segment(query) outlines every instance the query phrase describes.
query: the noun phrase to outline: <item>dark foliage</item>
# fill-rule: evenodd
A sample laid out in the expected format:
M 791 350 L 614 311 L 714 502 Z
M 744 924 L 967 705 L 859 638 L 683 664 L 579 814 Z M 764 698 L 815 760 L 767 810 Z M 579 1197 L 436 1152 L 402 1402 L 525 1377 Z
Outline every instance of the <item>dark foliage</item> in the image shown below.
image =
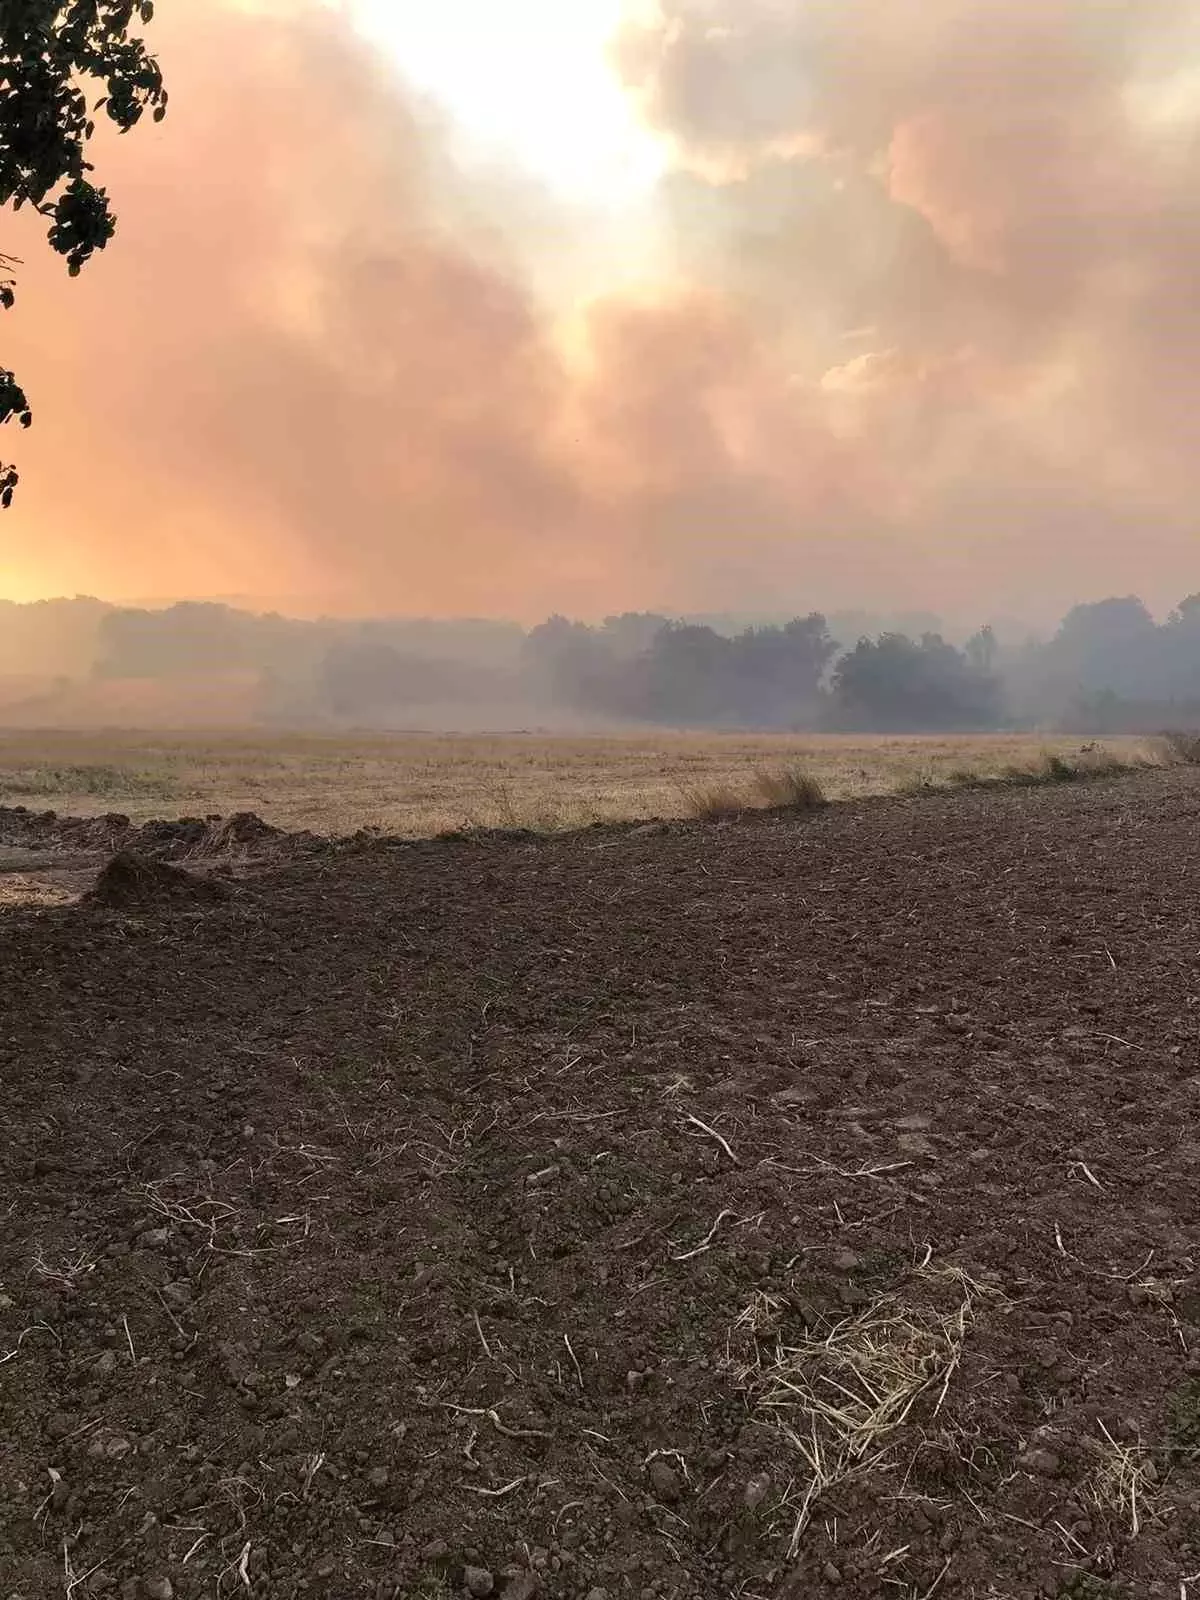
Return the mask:
M 840 659 L 832 683 L 834 719 L 839 727 L 877 731 L 964 730 L 995 727 L 1001 720 L 999 682 L 981 662 L 980 651 L 961 651 L 935 634 L 925 634 L 918 642 L 896 633 L 886 633 L 874 641 L 864 639 Z
M 597 629 L 558 616 L 532 630 L 525 644 L 525 664 L 532 684 L 545 686 L 559 701 L 576 709 L 672 725 L 751 727 L 798 727 L 817 721 L 822 698 L 822 680 L 837 650 L 822 615 L 814 614 L 777 626 L 748 628 L 730 637 L 696 623 L 671 623 L 655 615 L 638 614 L 609 619 Z
M 94 116 L 101 110 L 122 133 L 134 128 L 148 109 L 157 121 L 166 113 L 167 98 L 159 67 L 133 29 L 153 18 L 151 0 L 0 0 L 0 205 L 32 206 L 46 219 L 49 242 L 73 275 L 113 236 L 115 220 L 106 191 L 91 180 L 87 149 L 95 130 Z M 12 371 L 0 368 L 0 424 L 14 419 L 27 428 L 33 419 L 28 399 Z M 14 300 L 14 260 L 0 256 L 0 306 L 10 308 Z M 17 481 L 16 470 L 0 462 L 0 505 L 9 506 Z

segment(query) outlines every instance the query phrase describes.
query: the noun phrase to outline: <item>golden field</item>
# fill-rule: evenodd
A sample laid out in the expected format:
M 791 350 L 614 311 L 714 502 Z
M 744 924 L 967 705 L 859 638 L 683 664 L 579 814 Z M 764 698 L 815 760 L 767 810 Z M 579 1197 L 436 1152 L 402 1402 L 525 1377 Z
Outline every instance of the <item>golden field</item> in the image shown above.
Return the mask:
M 605 736 L 410 734 L 48 732 L 0 732 L 0 803 L 84 815 L 120 810 L 136 820 L 251 810 L 280 826 L 340 835 L 364 826 L 414 838 L 462 827 L 566 828 L 598 821 L 688 815 L 697 792 L 727 787 L 750 794 L 757 772 L 800 767 L 817 779 L 829 799 L 888 793 L 918 784 L 949 782 L 955 771 L 994 776 L 1052 753 L 1078 752 L 1081 738 L 1020 735 L 888 737 L 647 732 Z M 1107 739 L 1103 748 L 1129 760 L 1147 754 L 1145 740 Z

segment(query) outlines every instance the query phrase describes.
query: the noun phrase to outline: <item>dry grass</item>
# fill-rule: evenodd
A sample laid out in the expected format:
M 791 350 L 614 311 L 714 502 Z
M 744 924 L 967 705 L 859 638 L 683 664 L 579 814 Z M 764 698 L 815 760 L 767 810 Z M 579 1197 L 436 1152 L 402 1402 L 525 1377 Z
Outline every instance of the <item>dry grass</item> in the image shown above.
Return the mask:
M 810 810 L 820 809 L 828 802 L 820 781 L 811 774 L 798 766 L 791 766 L 776 770 L 762 769 L 755 774 L 754 787 L 764 806 L 769 809 Z
M 1153 742 L 1154 753 L 1162 765 L 1200 765 L 1200 733 L 1186 730 L 1172 730 L 1164 733 Z
M 944 1403 L 979 1302 L 991 1292 L 958 1271 L 925 1267 L 913 1274 L 912 1289 L 934 1291 L 941 1304 L 886 1294 L 860 1313 L 788 1342 L 778 1333 L 779 1302 L 759 1292 L 732 1328 L 726 1367 L 757 1421 L 782 1435 L 796 1452 L 804 1486 L 789 1510 L 793 1522 L 788 1556 L 795 1557 L 821 1497 L 837 1486 L 877 1468 L 890 1456 L 899 1430 L 910 1421 L 919 1402 L 928 1395 L 931 1415 L 936 1415 Z
M 1167 754 L 1129 742 L 1126 748 L 1120 750 L 1091 743 L 1074 752 L 1043 750 L 1036 759 L 1011 764 L 996 774 L 969 768 L 954 768 L 945 779 L 951 786 L 960 788 L 1025 787 L 1095 781 L 1135 770 L 1183 764 Z M 926 783 L 915 786 L 922 790 L 940 785 Z
M 700 820 L 714 821 L 736 817 L 749 808 L 749 802 L 746 796 L 728 784 L 715 784 L 705 786 L 684 788 L 683 795 L 687 815 Z
M 1147 1517 L 1154 1515 L 1154 1497 L 1158 1476 L 1155 1464 L 1140 1442 L 1124 1443 L 1117 1440 L 1103 1423 L 1098 1423 L 1101 1441 L 1092 1447 L 1099 1460 L 1091 1479 L 1091 1495 L 1096 1506 L 1118 1517 L 1128 1524 L 1129 1537 L 1137 1538 Z
M 687 788 L 683 790 L 687 815 L 700 820 L 715 821 L 739 816 L 752 809 L 807 811 L 819 809 L 828 803 L 820 781 L 799 767 L 794 765 L 778 769 L 759 768 L 748 787 L 739 787 L 727 782 Z
M 119 809 L 137 819 L 253 809 L 278 825 L 338 833 L 369 825 L 409 837 L 474 826 L 557 828 L 628 818 L 688 815 L 695 792 L 730 790 L 740 810 L 773 802 L 767 792 L 787 795 L 786 804 L 813 803 L 796 795 L 809 782 L 829 800 L 949 785 L 968 772 L 972 781 L 999 780 L 1052 756 L 1079 761 L 1080 739 L 1011 735 L 967 737 L 891 737 L 645 733 L 597 736 L 405 734 L 385 735 L 16 731 L 0 734 L 0 801 L 82 815 Z M 1112 739 L 1103 751 L 1124 761 L 1180 759 L 1142 740 Z

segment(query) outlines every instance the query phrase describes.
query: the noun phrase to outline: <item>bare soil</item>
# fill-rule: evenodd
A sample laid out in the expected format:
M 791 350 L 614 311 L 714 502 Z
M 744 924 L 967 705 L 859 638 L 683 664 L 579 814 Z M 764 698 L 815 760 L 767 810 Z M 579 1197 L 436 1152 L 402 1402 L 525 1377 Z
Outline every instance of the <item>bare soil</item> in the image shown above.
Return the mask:
M 1093 785 L 845 804 L 813 816 L 317 849 L 244 851 L 222 900 L 16 906 L 0 914 L 0 1595 L 7 1597 L 459 1596 L 780 1600 L 1200 1596 L 1200 989 L 1200 781 L 1183 770 Z

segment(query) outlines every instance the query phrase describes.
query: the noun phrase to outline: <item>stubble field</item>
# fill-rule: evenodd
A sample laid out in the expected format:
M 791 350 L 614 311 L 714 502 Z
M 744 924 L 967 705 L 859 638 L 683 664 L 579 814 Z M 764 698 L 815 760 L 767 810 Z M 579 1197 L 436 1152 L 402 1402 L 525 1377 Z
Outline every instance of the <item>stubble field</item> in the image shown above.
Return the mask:
M 136 820 L 252 810 L 278 826 L 341 835 L 367 826 L 403 837 L 423 837 L 454 829 L 488 827 L 563 829 L 604 821 L 689 815 L 696 792 L 727 786 L 746 791 L 759 771 L 799 766 L 817 778 L 829 799 L 854 798 L 944 782 L 965 769 L 985 777 L 1037 761 L 1047 752 L 1070 754 L 1080 749 L 1081 739 L 1061 736 L 884 737 L 653 733 L 587 737 L 543 734 L 457 735 L 164 734 L 126 731 L 50 732 L 0 731 L 0 804 L 86 816 L 117 810 Z M 1113 738 L 1105 746 L 1128 758 L 1143 753 L 1145 741 Z

